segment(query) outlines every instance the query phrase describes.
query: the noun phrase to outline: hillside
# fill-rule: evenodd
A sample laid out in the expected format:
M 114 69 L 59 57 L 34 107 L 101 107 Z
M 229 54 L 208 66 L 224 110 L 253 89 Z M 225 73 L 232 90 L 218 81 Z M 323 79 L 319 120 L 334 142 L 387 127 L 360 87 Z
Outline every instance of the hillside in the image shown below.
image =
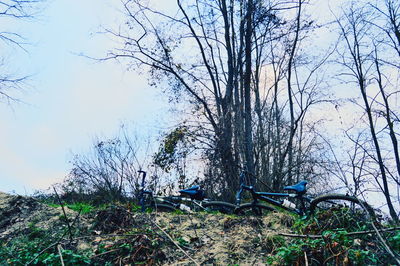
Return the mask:
M 148 265 L 230 265 L 234 264 L 245 265 L 263 265 L 267 263 L 278 265 L 292 264 L 305 265 L 318 265 L 324 261 L 330 266 L 338 262 L 348 265 L 361 263 L 380 264 L 384 255 L 375 242 L 372 234 L 350 238 L 344 232 L 325 234 L 323 238 L 289 238 L 305 228 L 312 228 L 311 224 L 304 223 L 287 214 L 275 213 L 262 217 L 238 217 L 212 213 L 181 214 L 173 213 L 137 213 L 130 205 L 111 205 L 88 211 L 75 211 L 65 207 L 67 220 L 61 207 L 54 207 L 41 203 L 34 199 L 0 193 L 0 258 L 4 258 L 0 265 L 16 265 L 23 264 L 40 265 L 44 264 L 59 265 L 121 265 L 143 264 Z

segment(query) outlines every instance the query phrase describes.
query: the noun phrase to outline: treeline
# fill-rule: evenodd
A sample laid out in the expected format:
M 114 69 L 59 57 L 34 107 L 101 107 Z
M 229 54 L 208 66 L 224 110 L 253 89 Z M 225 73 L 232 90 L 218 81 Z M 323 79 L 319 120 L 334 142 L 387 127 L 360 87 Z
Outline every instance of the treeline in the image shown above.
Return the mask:
M 394 0 L 374 1 L 342 1 L 329 9 L 318 1 L 276 1 L 246 0 L 176 1 L 167 7 L 151 1 L 128 0 L 123 3 L 125 23 L 116 30 L 110 29 L 106 31 L 117 45 L 107 53 L 105 60 L 123 60 L 129 68 L 148 73 L 150 84 L 162 90 L 174 101 L 179 102 L 184 114 L 178 126 L 166 133 L 156 153 L 148 154 L 148 165 L 140 164 L 135 156 L 136 149 L 127 137 L 106 141 L 98 141 L 94 147 L 94 157 L 76 156 L 69 179 L 82 184 L 81 189 L 106 190 L 113 198 L 127 191 L 135 193 L 138 185 L 136 171 L 143 166 L 153 172 L 153 183 L 157 186 L 174 183 L 183 186 L 200 177 L 196 182 L 202 184 L 212 196 L 232 201 L 239 185 L 239 172 L 246 169 L 249 184 L 264 190 L 279 190 L 284 185 L 307 179 L 319 189 L 344 188 L 351 194 L 362 197 L 368 192 L 377 193 L 383 197 L 392 219 L 398 222 L 400 173 L 400 160 L 398 144 L 399 122 L 398 94 L 400 47 L 400 3 Z M 168 183 L 161 176 L 174 176 Z M 201 174 L 192 169 L 202 169 Z M 328 12 L 321 16 L 321 10 Z

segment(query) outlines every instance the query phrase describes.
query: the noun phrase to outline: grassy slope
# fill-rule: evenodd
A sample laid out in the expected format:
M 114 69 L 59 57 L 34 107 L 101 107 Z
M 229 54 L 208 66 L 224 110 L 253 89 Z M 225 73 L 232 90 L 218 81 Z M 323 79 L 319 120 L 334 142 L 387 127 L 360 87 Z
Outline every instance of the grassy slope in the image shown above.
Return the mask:
M 246 265 L 255 264 L 296 265 L 343 264 L 387 264 L 391 262 L 372 233 L 351 237 L 347 236 L 347 231 L 327 229 L 322 232 L 323 238 L 296 238 L 281 236 L 290 233 L 295 234 L 316 233 L 316 219 L 305 220 L 283 213 L 275 213 L 262 217 L 239 217 L 212 213 L 182 214 L 170 213 L 144 214 L 134 211 L 132 206 L 120 205 L 104 206 L 96 209 L 84 204 L 76 205 L 65 208 L 71 229 L 68 228 L 64 214 L 60 207 L 46 205 L 29 198 L 15 197 L 0 193 L 0 259 L 0 265 L 15 265 L 27 263 L 61 265 L 61 260 L 68 265 L 105 265 L 141 263 L 147 264 L 172 265 L 214 264 L 223 265 Z M 398 252 L 400 248 L 400 234 L 392 231 L 387 237 L 389 244 Z

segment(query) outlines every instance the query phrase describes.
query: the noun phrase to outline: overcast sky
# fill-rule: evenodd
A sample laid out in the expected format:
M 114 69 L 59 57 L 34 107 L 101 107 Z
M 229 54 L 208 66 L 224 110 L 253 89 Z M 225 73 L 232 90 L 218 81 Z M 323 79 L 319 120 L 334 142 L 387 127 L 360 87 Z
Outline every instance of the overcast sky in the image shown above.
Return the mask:
M 87 150 L 95 136 L 111 137 L 117 133 L 120 123 L 126 123 L 132 128 L 140 128 L 144 135 L 149 134 L 155 135 L 165 126 L 167 104 L 161 94 L 148 86 L 145 78 L 139 76 L 134 72 L 126 72 L 123 66 L 114 62 L 98 63 L 77 55 L 83 53 L 92 56 L 101 56 L 113 44 L 103 35 L 96 34 L 100 29 L 100 25 L 114 25 L 123 17 L 117 9 L 118 1 L 110 1 L 88 0 L 81 1 L 61 0 L 51 0 L 47 4 L 37 20 L 9 25 L 7 30 L 13 30 L 24 35 L 32 45 L 26 46 L 28 53 L 15 49 L 10 49 L 6 55 L 11 64 L 9 68 L 20 74 L 33 74 L 29 82 L 30 88 L 18 96 L 26 103 L 8 105 L 0 104 L 0 191 L 22 193 L 30 193 L 36 189 L 44 189 L 64 178 L 68 171 L 72 152 L 81 152 Z
M 68 172 L 72 153 L 80 153 L 86 151 L 90 146 L 94 137 L 111 137 L 117 133 L 120 123 L 125 123 L 131 128 L 138 128 L 141 134 L 155 136 L 164 128 L 168 126 L 168 104 L 166 98 L 157 90 L 148 86 L 145 78 L 133 71 L 127 72 L 124 65 L 113 62 L 99 63 L 79 55 L 83 54 L 95 57 L 101 57 L 114 45 L 105 35 L 97 33 L 102 30 L 101 26 L 114 27 L 123 22 L 124 17 L 119 9 L 121 5 L 119 0 L 48 0 L 37 20 L 3 25 L 1 29 L 21 33 L 32 44 L 26 46 L 27 52 L 11 48 L 1 53 L 7 57 L 9 69 L 22 75 L 33 74 L 29 81 L 30 87 L 20 97 L 24 103 L 8 105 L 0 104 L 0 190 L 5 192 L 30 193 L 36 189 L 45 189 L 54 183 L 62 180 Z M 323 5 L 310 7 L 319 11 L 311 13 L 321 16 L 330 12 L 326 0 Z M 157 8 L 170 9 L 174 0 L 156 0 Z M 325 37 L 321 36 L 321 41 L 327 41 Z

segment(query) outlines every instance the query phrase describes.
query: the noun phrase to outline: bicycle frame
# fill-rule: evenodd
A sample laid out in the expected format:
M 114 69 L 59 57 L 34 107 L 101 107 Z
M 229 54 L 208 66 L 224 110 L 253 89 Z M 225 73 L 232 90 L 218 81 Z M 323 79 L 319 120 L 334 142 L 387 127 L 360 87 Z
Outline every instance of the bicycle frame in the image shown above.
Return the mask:
M 209 202 L 212 200 L 206 198 L 202 200 L 193 199 L 182 196 L 155 196 L 151 190 L 144 190 L 146 173 L 147 172 L 139 170 L 139 174 L 142 174 L 142 178 L 139 196 L 139 204 L 141 207 L 141 211 L 144 212 L 145 210 L 145 195 L 148 195 L 150 197 L 150 201 L 162 203 L 167 204 L 171 206 L 176 209 L 179 209 L 185 211 L 191 212 L 192 208 L 181 202 L 193 204 L 199 207 L 203 210 L 206 208 L 201 204 Z
M 245 176 L 243 171 L 240 175 L 240 183 L 241 181 L 240 189 L 236 195 L 236 206 L 239 207 L 241 202 L 241 194 L 246 190 L 251 192 L 253 200 L 251 204 L 257 204 L 259 200 L 264 201 L 274 206 L 276 206 L 299 215 L 305 215 L 307 208 L 305 205 L 306 202 L 310 203 L 313 199 L 303 193 L 286 193 L 264 192 L 256 192 L 252 186 L 248 186 L 244 185 Z M 287 198 L 292 198 L 300 200 L 300 207 L 291 208 L 284 206 L 284 200 L 276 200 L 270 197 Z
M 145 210 L 144 194 L 151 194 L 152 196 L 152 192 L 150 191 L 146 191 L 144 188 L 145 182 L 145 178 L 147 173 L 145 171 L 139 170 L 138 172 L 140 177 L 140 174 L 142 174 L 142 180 L 141 185 L 139 189 L 139 194 L 138 196 L 139 200 L 139 204 L 141 207 L 141 211 L 144 212 Z
M 205 210 L 205 207 L 203 207 L 203 203 L 210 202 L 210 199 L 198 200 L 185 197 L 177 196 L 155 196 L 151 195 L 152 199 L 157 201 L 168 204 L 173 206 L 174 208 L 179 209 L 186 211 L 192 211 L 192 208 L 186 204 L 192 205 L 192 204 L 198 207 L 203 210 Z

